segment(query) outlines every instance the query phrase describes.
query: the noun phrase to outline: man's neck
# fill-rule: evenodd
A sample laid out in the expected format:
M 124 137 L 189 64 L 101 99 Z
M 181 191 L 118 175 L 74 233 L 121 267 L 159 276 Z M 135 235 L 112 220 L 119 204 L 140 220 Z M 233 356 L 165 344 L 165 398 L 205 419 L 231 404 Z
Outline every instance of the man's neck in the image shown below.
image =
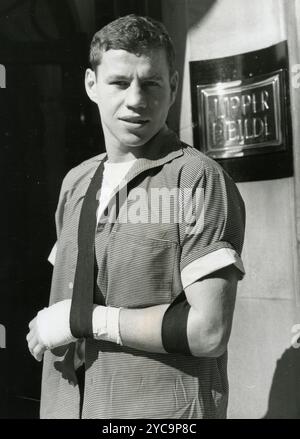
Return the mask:
M 106 147 L 108 159 L 109 164 L 110 163 L 122 163 L 132 161 L 138 158 L 139 158 L 139 154 L 136 154 L 135 151 L 128 150 L 127 152 L 123 151 L 118 150 L 120 149 L 115 149 L 107 147 Z
M 117 145 L 115 139 L 111 138 L 111 135 L 106 135 L 105 130 L 104 131 L 105 142 L 108 159 L 109 163 L 118 163 L 131 161 L 140 158 L 142 158 L 149 153 L 148 148 L 145 144 L 140 146 L 132 147 L 125 145 Z M 151 144 L 154 138 L 156 138 L 159 133 L 167 132 L 167 128 L 165 125 L 147 144 Z

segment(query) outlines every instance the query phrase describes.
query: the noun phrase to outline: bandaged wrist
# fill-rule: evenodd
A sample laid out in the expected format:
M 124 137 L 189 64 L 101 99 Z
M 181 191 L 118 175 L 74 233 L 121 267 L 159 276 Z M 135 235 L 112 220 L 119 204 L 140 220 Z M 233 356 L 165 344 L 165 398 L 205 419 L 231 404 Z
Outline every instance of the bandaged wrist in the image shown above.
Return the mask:
M 65 300 L 56 303 L 38 312 L 37 317 L 37 326 L 39 337 L 41 341 L 48 349 L 52 349 L 56 347 L 71 343 L 77 339 L 73 337 L 70 329 L 69 320 L 71 300 Z
M 113 342 L 117 344 L 122 345 L 122 341 L 120 336 L 119 323 L 119 316 L 121 308 L 109 307 L 99 305 L 94 308 L 92 320 L 93 327 L 93 331 L 95 339 L 108 341 Z

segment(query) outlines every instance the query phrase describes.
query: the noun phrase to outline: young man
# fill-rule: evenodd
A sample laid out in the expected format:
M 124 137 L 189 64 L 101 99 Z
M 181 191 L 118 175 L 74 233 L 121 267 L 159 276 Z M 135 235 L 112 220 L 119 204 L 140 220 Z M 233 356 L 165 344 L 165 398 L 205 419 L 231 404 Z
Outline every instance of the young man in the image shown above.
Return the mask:
M 39 312 L 29 325 L 28 344 L 32 355 L 38 360 L 44 359 L 41 405 L 41 418 L 225 418 L 228 396 L 227 371 L 227 345 L 230 334 L 238 280 L 243 276 L 243 265 L 240 257 L 244 234 L 244 204 L 234 183 L 218 164 L 195 149 L 180 142 L 176 135 L 165 126 L 168 112 L 176 96 L 178 77 L 174 64 L 174 50 L 168 34 L 162 25 L 152 19 L 130 15 L 114 21 L 95 34 L 91 46 L 90 56 L 91 68 L 86 71 L 86 89 L 90 99 L 98 105 L 105 139 L 106 152 L 83 163 L 70 171 L 64 179 L 56 213 L 57 245 L 49 307 Z M 81 410 L 77 368 L 84 363 L 85 379 Z

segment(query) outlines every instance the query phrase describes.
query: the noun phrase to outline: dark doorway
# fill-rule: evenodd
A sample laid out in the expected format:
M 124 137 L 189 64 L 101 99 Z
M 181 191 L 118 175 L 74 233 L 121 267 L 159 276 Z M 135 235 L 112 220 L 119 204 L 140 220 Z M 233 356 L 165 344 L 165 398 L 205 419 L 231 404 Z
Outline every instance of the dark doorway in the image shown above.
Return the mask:
M 28 331 L 27 325 L 40 309 L 48 304 L 52 269 L 47 259 L 56 238 L 54 216 L 60 187 L 63 177 L 69 169 L 84 160 L 103 151 L 103 138 L 97 111 L 86 96 L 83 83 L 84 71 L 88 64 L 88 48 L 91 35 L 102 26 L 116 17 L 130 13 L 138 13 L 160 18 L 160 0 L 153 1 L 116 1 L 98 0 L 81 2 L 52 0 L 26 1 L 5 0 L 0 3 L 0 63 L 6 71 L 6 88 L 0 88 L 0 131 L 1 153 L 0 162 L 2 190 L 1 238 L 2 252 L 0 275 L 0 324 L 6 328 L 5 346 L 0 344 L 0 418 L 38 418 L 39 408 L 41 366 L 29 354 L 25 337 Z

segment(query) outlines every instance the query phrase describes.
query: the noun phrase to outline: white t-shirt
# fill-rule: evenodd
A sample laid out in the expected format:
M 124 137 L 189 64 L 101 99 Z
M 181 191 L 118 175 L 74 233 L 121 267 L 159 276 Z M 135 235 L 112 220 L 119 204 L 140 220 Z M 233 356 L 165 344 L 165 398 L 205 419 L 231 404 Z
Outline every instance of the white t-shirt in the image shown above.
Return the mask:
M 101 215 L 107 206 L 114 191 L 120 184 L 123 180 L 125 176 L 133 165 L 136 159 L 130 161 L 117 163 L 104 162 L 104 168 L 102 185 L 100 195 L 99 205 L 97 211 L 97 224 Z

